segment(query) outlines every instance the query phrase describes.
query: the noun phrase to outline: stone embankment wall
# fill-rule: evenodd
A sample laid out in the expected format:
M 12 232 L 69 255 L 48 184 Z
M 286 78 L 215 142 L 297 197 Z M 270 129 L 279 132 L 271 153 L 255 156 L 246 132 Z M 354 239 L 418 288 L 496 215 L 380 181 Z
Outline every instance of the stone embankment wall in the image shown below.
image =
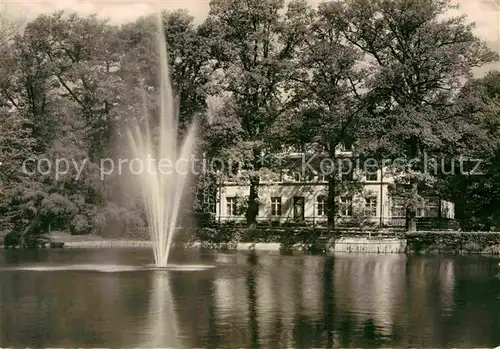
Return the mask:
M 416 233 L 405 234 L 402 238 L 354 237 L 338 238 L 332 251 L 337 252 L 366 253 L 398 253 L 421 254 L 479 254 L 500 255 L 500 232 L 418 232 Z
M 333 252 L 363 253 L 404 253 L 406 250 L 406 240 L 397 238 L 365 238 L 347 237 L 345 238 L 340 238 L 336 240 L 333 248 Z

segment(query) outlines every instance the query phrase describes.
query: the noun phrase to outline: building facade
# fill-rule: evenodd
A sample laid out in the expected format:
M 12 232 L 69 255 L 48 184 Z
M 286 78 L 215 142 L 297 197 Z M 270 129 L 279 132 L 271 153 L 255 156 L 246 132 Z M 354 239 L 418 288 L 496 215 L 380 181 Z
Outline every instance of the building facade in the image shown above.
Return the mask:
M 290 223 L 306 223 L 319 226 L 326 225 L 327 219 L 326 197 L 328 186 L 325 176 L 320 174 L 304 175 L 303 171 L 281 171 L 277 177 L 271 180 L 261 179 L 259 187 L 259 212 L 257 218 L 257 222 L 275 225 Z M 336 201 L 338 212 L 337 222 L 351 225 L 366 224 L 373 226 L 405 226 L 405 214 L 404 200 L 390 195 L 388 186 L 394 182 L 394 178 L 383 168 L 367 172 L 354 168 L 352 172 L 344 178 L 340 175 L 338 180 L 351 181 L 355 180 L 358 184 L 358 189 L 350 194 L 346 193 L 340 194 Z M 218 201 L 215 208 L 216 218 L 219 222 L 245 222 L 245 201 L 250 192 L 249 186 L 235 182 L 225 181 L 219 185 Z M 438 197 L 426 197 L 417 210 L 417 218 L 437 218 L 454 219 L 454 205 Z

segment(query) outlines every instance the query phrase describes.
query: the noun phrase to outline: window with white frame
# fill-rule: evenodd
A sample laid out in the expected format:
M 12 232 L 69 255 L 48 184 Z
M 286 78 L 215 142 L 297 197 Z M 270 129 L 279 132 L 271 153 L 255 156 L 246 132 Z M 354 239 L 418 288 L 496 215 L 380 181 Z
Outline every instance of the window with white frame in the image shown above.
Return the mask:
M 352 197 L 346 196 L 340 198 L 340 215 L 344 217 L 348 217 L 352 216 Z
M 352 142 L 346 142 L 338 145 L 337 148 L 339 152 L 351 152 L 353 150 L 353 146 Z
M 425 217 L 437 217 L 439 213 L 439 200 L 432 198 L 434 199 L 429 199 L 425 201 L 425 205 L 424 212 Z
M 327 214 L 326 197 L 324 196 L 318 196 L 317 199 L 317 215 L 320 216 L 324 216 Z
M 237 214 L 237 198 L 235 197 L 227 197 L 226 200 L 226 205 L 227 215 L 230 216 L 236 216 Z
M 343 149 L 346 151 L 351 151 L 353 150 L 353 146 L 352 142 L 347 142 L 343 144 Z
M 406 217 L 406 211 L 404 199 L 399 197 L 394 197 L 392 198 L 391 199 L 391 216 L 395 218 L 399 218 Z
M 367 164 L 365 167 L 364 171 L 365 173 L 365 177 L 366 181 L 377 181 L 378 179 L 378 168 L 376 165 L 372 164 Z
M 282 214 L 282 204 L 281 197 L 272 197 L 271 200 L 271 215 L 274 216 L 281 216 Z
M 365 199 L 365 205 L 364 210 L 365 216 L 372 217 L 376 217 L 377 213 L 377 197 L 368 197 L 366 198 Z
M 310 182 L 314 181 L 315 180 L 315 176 L 314 172 L 308 171 L 305 174 L 305 178 L 304 176 L 305 181 Z
M 417 203 L 416 212 L 416 217 L 429 217 L 429 211 L 428 207 L 429 203 L 427 199 L 426 201 L 425 198 L 423 201 L 418 204 Z
M 425 203 L 423 204 L 421 203 L 417 205 L 416 212 L 416 217 L 425 217 Z
M 341 161 L 340 167 L 341 181 L 353 181 L 354 176 L 355 164 L 351 159 L 345 159 Z

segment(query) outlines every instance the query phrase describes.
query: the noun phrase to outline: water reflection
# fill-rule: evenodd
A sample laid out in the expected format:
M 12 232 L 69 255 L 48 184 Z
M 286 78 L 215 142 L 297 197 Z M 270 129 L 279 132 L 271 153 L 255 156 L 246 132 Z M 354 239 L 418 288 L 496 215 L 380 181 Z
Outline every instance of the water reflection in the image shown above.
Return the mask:
M 38 263 L 47 262 L 49 259 L 49 254 L 48 250 L 44 249 L 21 249 L 23 250 L 6 251 L 6 253 L 1 254 L 4 264 L 11 265 L 15 265 L 31 263 Z
M 256 268 L 250 268 L 247 273 L 248 273 L 246 282 L 248 290 L 249 321 L 249 331 L 251 335 L 251 347 L 255 349 L 260 348 L 259 329 L 259 325 L 257 315 L 257 299 L 256 276 Z M 248 260 L 249 264 L 254 267 L 257 265 L 257 257 L 254 253 L 250 253 Z
M 326 347 L 330 349 L 333 345 L 334 335 L 334 317 L 335 305 L 334 298 L 335 290 L 336 286 L 334 282 L 334 259 L 330 257 L 325 260 L 323 271 L 323 323 L 324 333 L 326 336 Z
M 455 274 L 454 265 L 451 260 L 444 260 L 439 266 L 439 278 L 441 285 L 441 301 L 443 313 L 446 315 L 451 315 L 453 312 L 453 299 L 454 295 L 453 291 L 455 286 Z
M 140 345 L 140 347 L 144 347 L 157 348 L 165 346 L 175 348 L 182 348 L 183 346 L 180 340 L 176 310 L 170 284 L 170 276 L 168 272 L 157 271 L 153 274 L 152 281 L 152 289 L 148 315 L 143 337 L 146 345 Z
M 333 257 L 307 256 L 289 256 L 238 253 L 234 254 L 210 254 L 185 257 L 183 262 L 217 264 L 216 268 L 198 272 L 126 272 L 118 274 L 68 271 L 48 272 L 0 272 L 0 347 L 73 347 L 77 346 L 112 347 L 134 346 L 139 347 L 273 348 L 350 347 L 491 347 L 500 344 L 500 281 L 497 277 L 498 261 L 481 257 L 429 257 L 337 255 Z M 40 262 L 32 255 L 30 263 L 70 263 L 98 261 L 109 264 L 101 252 L 67 251 L 63 253 L 50 253 Z M 151 262 L 147 251 L 116 251 L 112 257 L 126 265 L 140 265 Z M 6 265 L 25 262 L 24 258 L 8 256 L 0 252 Z

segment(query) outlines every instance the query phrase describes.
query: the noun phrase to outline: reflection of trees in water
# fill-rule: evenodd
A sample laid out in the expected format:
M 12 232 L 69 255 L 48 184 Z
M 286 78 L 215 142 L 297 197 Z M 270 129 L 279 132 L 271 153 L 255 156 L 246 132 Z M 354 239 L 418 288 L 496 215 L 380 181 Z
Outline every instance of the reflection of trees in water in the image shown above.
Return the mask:
M 175 306 L 180 334 L 183 338 L 183 345 L 186 347 L 218 347 L 219 340 L 223 340 L 218 333 L 224 332 L 224 328 L 218 325 L 220 321 L 216 318 L 217 314 L 214 287 L 215 289 L 215 279 L 211 271 L 205 271 L 201 272 L 185 272 L 172 274 L 172 297 L 175 301 Z
M 157 271 L 153 277 L 151 287 L 151 297 L 149 307 L 148 317 L 146 322 L 147 336 L 140 344 L 141 347 L 178 347 L 184 344 L 180 340 L 176 306 L 170 283 L 171 276 L 169 272 Z
M 303 275 L 305 270 L 304 265 L 304 258 L 301 259 L 297 260 L 297 264 L 293 270 L 294 277 L 292 286 L 294 291 L 293 296 L 295 301 L 294 318 L 294 323 L 292 329 L 292 338 L 293 346 L 297 348 L 306 348 L 310 347 L 311 339 L 318 334 L 308 325 L 313 321 L 305 314 L 304 309 L 307 305 L 304 306 L 304 292 L 303 287 L 304 279 Z M 307 272 L 313 273 L 312 270 Z
M 273 335 L 269 338 L 266 347 L 275 348 L 279 348 L 283 346 L 283 343 L 281 339 L 281 335 L 284 331 L 284 327 L 282 321 L 282 316 L 279 312 L 275 312 L 272 321 L 269 325 L 273 331 Z
M 107 273 L 61 272 L 51 276 L 46 273 L 20 273 L 2 274 L 0 309 L 17 306 L 16 312 L 0 312 L 1 344 L 24 347 L 28 337 L 34 347 L 103 346 L 143 346 L 135 336 L 148 330 L 139 327 L 151 320 L 147 314 L 148 308 L 159 309 L 155 305 L 174 299 L 181 331 L 186 340 L 185 347 L 228 348 L 240 347 L 267 348 L 370 347 L 447 347 L 462 341 L 472 346 L 489 346 L 500 343 L 500 281 L 492 276 L 497 272 L 487 259 L 461 259 L 408 257 L 406 261 L 389 262 L 397 267 L 382 269 L 375 275 L 371 267 L 363 271 L 358 259 L 326 258 L 310 263 L 287 257 L 246 255 L 244 261 L 226 261 L 228 267 L 197 273 L 171 273 L 172 296 L 163 295 L 156 303 L 150 301 L 151 283 L 155 273 Z M 390 307 L 391 322 L 379 314 L 387 307 L 387 302 L 379 302 L 376 293 L 383 288 L 372 287 L 378 274 L 380 282 L 390 281 Z M 453 307 L 446 306 L 451 313 L 443 317 L 443 295 L 450 294 Z M 226 298 L 216 298 L 220 281 L 226 281 Z M 453 263 L 455 281 L 446 279 L 449 263 Z M 360 300 L 361 295 L 374 298 Z M 365 287 L 365 292 L 359 292 L 360 285 Z M 319 273 L 311 275 L 313 268 Z
M 48 249 L 13 249 L 11 250 L 5 250 L 2 254 L 4 258 L 5 264 L 35 263 L 33 262 L 39 263 L 48 261 L 49 253 Z
M 329 348 L 333 346 L 334 332 L 334 285 L 333 281 L 334 263 L 333 257 L 326 257 L 322 266 L 322 291 L 321 289 L 323 307 L 321 317 L 315 320 L 304 314 L 297 312 L 293 330 L 293 336 L 294 346 L 298 348 L 305 348 L 325 346 Z M 308 272 L 306 269 L 304 272 Z
M 0 312 L 2 319 L 2 339 L 8 341 L 9 345 L 18 346 L 28 346 L 43 347 L 101 346 L 104 344 L 120 347 L 126 344 L 130 345 L 131 339 L 123 328 L 128 328 L 128 320 L 134 318 L 133 309 L 125 302 L 120 293 L 124 288 L 120 281 L 120 276 L 107 274 L 99 275 L 93 272 L 59 272 L 51 274 L 50 272 L 17 272 L 9 275 L 2 275 L 2 282 L 8 283 L 9 287 L 2 287 L 0 309 L 15 309 L 16 316 L 10 317 L 12 311 Z M 104 279 L 109 279 L 111 283 L 102 283 Z
M 387 326 L 380 314 L 385 303 L 377 302 L 377 298 L 368 300 L 369 308 L 375 303 L 379 312 L 367 322 L 367 317 L 352 309 L 348 296 L 353 294 L 353 279 L 346 279 L 344 274 L 351 275 L 348 269 L 339 274 L 337 259 L 323 257 L 321 263 L 314 263 L 318 281 L 312 281 L 311 277 L 312 269 L 304 261 L 292 260 L 288 257 L 262 256 L 251 254 L 246 256 L 246 267 L 244 273 L 244 284 L 236 288 L 245 287 L 245 292 L 239 291 L 231 295 L 247 308 L 224 315 L 222 322 L 216 326 L 224 345 L 232 347 L 243 346 L 287 347 L 287 343 L 292 342 L 288 347 L 321 347 L 339 345 L 343 347 L 357 345 L 393 343 L 393 338 L 389 335 L 384 335 L 383 328 L 387 333 Z M 373 277 L 372 271 L 355 274 L 356 285 L 362 283 L 359 278 Z M 367 285 L 369 294 L 378 291 Z M 321 304 L 319 308 L 314 305 L 317 298 Z M 233 300 L 227 299 L 224 304 L 231 304 Z M 269 287 L 270 280 L 274 286 Z M 236 280 L 231 278 L 231 284 Z
M 455 292 L 455 304 L 454 311 L 447 320 L 443 329 L 444 334 L 449 331 L 456 335 L 450 338 L 454 340 L 463 335 L 463 340 L 476 346 L 482 346 L 486 347 L 500 344 L 500 300 L 497 298 L 500 293 L 500 283 L 488 278 L 487 279 L 483 273 L 483 278 L 476 278 L 472 283 L 470 279 L 466 280 L 458 279 L 456 283 Z M 461 332 L 456 330 L 461 328 Z
M 452 346 L 461 342 L 472 347 L 489 346 L 498 344 L 500 329 L 497 318 L 500 308 L 497 302 L 492 302 L 492 291 L 500 292 L 500 285 L 494 287 L 491 281 L 491 272 L 486 269 L 487 264 L 486 259 L 465 257 L 443 257 L 409 256 L 407 262 L 404 275 L 405 279 L 405 301 L 398 309 L 394 321 L 397 325 L 393 325 L 393 342 L 397 345 L 445 347 Z
M 299 348 L 309 348 L 322 346 L 323 342 L 321 338 L 321 334 L 323 331 L 323 327 L 321 322 L 312 320 L 309 316 L 301 315 L 296 318 L 293 331 L 293 337 L 294 347 Z
M 387 342 L 387 338 L 384 339 L 377 329 L 376 323 L 372 318 L 362 322 L 348 311 L 343 311 L 336 307 L 342 307 L 342 302 L 337 304 L 336 297 L 334 277 L 335 269 L 335 261 L 333 257 L 329 257 L 324 260 L 322 268 L 322 292 L 323 306 L 320 318 L 314 319 L 299 312 L 296 317 L 293 330 L 294 347 L 300 348 L 323 347 L 330 348 L 338 346 L 343 347 L 348 347 L 353 345 L 372 346 Z
M 285 327 L 283 323 L 283 318 L 281 302 L 280 287 L 273 286 L 270 293 L 272 305 L 272 311 L 273 315 L 271 319 L 270 327 L 269 331 L 270 335 L 267 343 L 269 348 L 278 348 L 283 347 L 282 335 L 285 331 Z M 279 279 L 280 272 L 276 273 L 271 273 L 271 280 Z M 286 287 L 289 285 L 283 285 Z
M 374 320 L 370 318 L 360 324 L 351 314 L 344 314 L 340 320 L 331 322 L 331 325 L 327 325 L 324 320 L 313 320 L 306 316 L 301 316 L 296 319 L 293 333 L 294 343 L 294 347 L 299 348 L 326 347 L 324 348 L 361 346 L 365 347 L 384 346 L 388 345 L 393 342 L 393 338 L 389 336 L 385 336 L 380 333 Z M 337 338 L 333 338 L 335 333 L 338 334 Z
M 323 311 L 323 324 L 326 337 L 326 345 L 329 349 L 333 346 L 334 332 L 334 292 L 335 294 L 333 278 L 334 268 L 334 257 L 329 257 L 325 259 L 323 271 L 323 304 L 324 302 Z
M 204 347 L 208 349 L 214 349 L 219 348 L 222 339 L 217 326 L 216 307 L 215 305 L 214 292 L 210 292 L 210 296 L 208 301 L 206 305 L 207 309 L 207 315 L 208 327 L 205 340 Z M 215 287 L 213 279 L 205 279 L 202 285 L 203 289 L 214 290 Z
M 500 309 L 495 313 L 497 314 L 493 322 L 494 334 L 493 343 L 497 343 L 494 345 L 498 344 L 500 347 Z M 500 294 L 499 292 L 499 296 L 500 298 Z
M 248 295 L 249 311 L 249 322 L 251 338 L 251 347 L 256 349 L 260 348 L 259 333 L 259 327 L 257 315 L 257 302 L 256 279 L 256 272 L 255 267 L 258 262 L 257 257 L 254 253 L 250 253 L 248 261 L 252 267 L 248 269 L 247 280 Z
M 366 320 L 363 325 L 363 338 L 366 343 L 370 345 L 375 345 L 378 340 L 379 340 L 380 336 L 377 332 L 376 326 L 373 320 L 374 319 L 369 318 L 371 319 Z

